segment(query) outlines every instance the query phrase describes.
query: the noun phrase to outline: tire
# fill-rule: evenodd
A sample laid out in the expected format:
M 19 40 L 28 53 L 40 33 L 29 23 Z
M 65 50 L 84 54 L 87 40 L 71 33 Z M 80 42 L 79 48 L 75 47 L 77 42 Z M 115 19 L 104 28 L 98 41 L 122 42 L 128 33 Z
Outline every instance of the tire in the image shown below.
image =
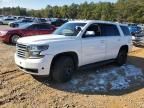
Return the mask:
M 61 82 L 59 83 L 64 82 L 65 82 L 69 81 L 72 77 L 72 75 L 75 69 L 73 59 L 71 57 L 63 56 L 61 57 L 57 60 L 56 61 L 52 68 L 52 72 L 51 72 L 53 80 L 57 82 Z
M 15 24 L 10 24 L 12 25 L 10 26 L 14 28 L 15 26 Z
M 116 62 L 118 66 L 121 66 L 126 63 L 127 59 L 127 51 L 123 49 L 121 49 L 118 54 L 117 59 L 116 57 Z
M 19 27 L 19 24 L 14 24 L 14 27 Z
M 15 24 L 14 23 L 10 24 L 10 27 L 14 28 L 19 26 L 17 25 L 19 24 Z
M 13 35 L 12 35 L 10 40 L 11 42 L 11 44 L 16 44 L 17 41 L 20 37 L 20 35 L 15 34 Z

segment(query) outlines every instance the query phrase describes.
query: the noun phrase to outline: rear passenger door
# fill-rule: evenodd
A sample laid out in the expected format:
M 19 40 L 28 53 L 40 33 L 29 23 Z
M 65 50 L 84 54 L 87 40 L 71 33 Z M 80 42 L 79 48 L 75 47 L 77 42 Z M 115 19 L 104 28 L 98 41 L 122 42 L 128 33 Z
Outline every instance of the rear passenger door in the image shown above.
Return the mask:
M 89 26 L 86 31 L 82 37 L 82 55 L 83 65 L 91 63 L 98 62 L 104 60 L 106 48 L 106 45 L 105 38 L 101 36 L 101 30 L 99 25 L 97 24 L 93 24 Z
M 101 27 L 102 37 L 105 37 L 106 41 L 105 39 L 106 45 L 106 53 L 105 60 L 116 58 L 120 48 L 122 44 L 122 38 L 118 29 L 117 25 L 111 24 L 100 24 Z

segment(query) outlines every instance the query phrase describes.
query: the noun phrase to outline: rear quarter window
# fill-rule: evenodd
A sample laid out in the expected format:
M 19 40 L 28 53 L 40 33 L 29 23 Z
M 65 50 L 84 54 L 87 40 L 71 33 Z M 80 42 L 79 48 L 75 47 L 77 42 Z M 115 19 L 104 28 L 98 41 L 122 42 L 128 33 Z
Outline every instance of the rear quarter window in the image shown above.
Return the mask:
M 125 36 L 130 36 L 131 35 L 129 30 L 127 26 L 120 26 L 121 29 Z
M 118 29 L 116 25 L 110 24 L 102 24 L 100 25 L 101 27 L 101 35 L 104 36 L 120 36 L 119 30 Z

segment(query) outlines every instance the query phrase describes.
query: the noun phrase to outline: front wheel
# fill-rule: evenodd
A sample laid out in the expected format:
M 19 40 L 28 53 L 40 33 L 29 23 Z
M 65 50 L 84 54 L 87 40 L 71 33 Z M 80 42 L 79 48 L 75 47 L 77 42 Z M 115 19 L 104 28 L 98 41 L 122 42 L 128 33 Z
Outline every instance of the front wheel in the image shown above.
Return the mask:
M 120 50 L 116 59 L 116 63 L 120 66 L 121 66 L 126 63 L 127 59 L 127 51 L 125 50 Z
M 52 78 L 57 82 L 65 82 L 70 80 L 75 69 L 74 67 L 74 63 L 72 58 L 70 57 L 64 56 L 59 58 L 58 57 L 58 61 L 57 59 L 56 61 L 52 68 Z
M 16 44 L 17 40 L 21 37 L 20 36 L 15 34 L 16 35 L 12 35 L 11 38 L 11 42 L 12 44 Z

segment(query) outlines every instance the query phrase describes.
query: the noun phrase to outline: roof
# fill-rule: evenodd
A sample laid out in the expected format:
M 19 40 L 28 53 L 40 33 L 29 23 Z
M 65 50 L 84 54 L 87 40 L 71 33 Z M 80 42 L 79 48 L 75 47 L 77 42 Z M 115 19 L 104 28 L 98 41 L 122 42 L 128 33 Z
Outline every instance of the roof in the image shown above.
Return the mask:
M 118 22 L 107 21 L 97 20 L 75 20 L 73 21 L 69 21 L 69 23 L 75 23 L 73 22 L 82 23 L 100 23 L 113 24 L 123 25 L 127 26 L 127 24 L 123 24 Z

